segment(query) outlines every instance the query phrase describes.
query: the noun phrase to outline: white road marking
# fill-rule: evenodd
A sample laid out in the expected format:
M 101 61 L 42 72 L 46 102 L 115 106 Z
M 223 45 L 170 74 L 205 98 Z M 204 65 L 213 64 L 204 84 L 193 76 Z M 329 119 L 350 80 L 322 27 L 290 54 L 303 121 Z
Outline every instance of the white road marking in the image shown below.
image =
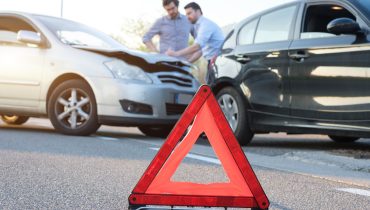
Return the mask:
M 97 138 L 108 141 L 119 141 L 119 139 L 117 138 L 108 137 L 102 136 L 96 136 Z
M 353 188 L 338 188 L 340 189 L 336 189 L 343 192 L 346 192 L 359 195 L 370 197 L 370 191 L 366 190 L 359 189 Z
M 189 153 L 185 156 L 188 158 L 194 159 L 210 163 L 221 165 L 220 161 L 217 159 L 203 156 Z M 364 196 L 370 197 L 370 191 L 366 190 L 359 189 L 353 188 L 339 188 L 335 190 L 354 194 Z M 152 150 L 159 151 L 159 148 L 151 147 L 150 149 Z
M 190 153 L 185 156 L 188 158 L 194 159 L 210 163 L 221 165 L 221 164 L 220 160 L 214 158 L 206 157 L 194 154 L 190 154 Z M 159 151 L 159 148 L 149 148 L 156 151 Z
M 346 184 L 358 187 L 369 188 L 370 190 L 370 184 L 369 173 L 358 171 L 354 171 L 353 168 L 370 168 L 369 163 L 365 160 L 361 161 L 357 160 L 355 161 L 351 158 L 331 155 L 323 152 L 312 152 L 311 156 L 307 158 L 304 154 L 302 158 L 310 160 L 313 159 L 316 161 L 304 161 L 295 159 L 296 156 L 301 157 L 301 153 L 291 155 L 273 156 L 274 157 L 253 153 L 249 153 L 245 152 L 249 162 L 253 166 L 257 166 L 301 175 L 318 178 L 343 184 Z M 199 145 L 193 145 L 197 155 L 198 154 L 203 154 L 208 158 L 214 156 L 209 151 L 209 146 Z M 148 145 L 153 148 L 160 148 L 163 142 L 156 139 L 150 140 L 134 140 L 134 141 Z M 211 160 L 206 162 L 219 164 L 218 160 L 210 158 Z M 322 160 L 328 164 L 324 165 L 317 164 L 317 160 Z M 202 155 L 200 159 L 204 159 Z M 333 159 L 335 164 L 333 167 Z M 350 166 L 350 170 L 346 168 Z M 310 157 L 315 156 L 314 158 Z M 158 150 L 160 149 L 153 149 Z

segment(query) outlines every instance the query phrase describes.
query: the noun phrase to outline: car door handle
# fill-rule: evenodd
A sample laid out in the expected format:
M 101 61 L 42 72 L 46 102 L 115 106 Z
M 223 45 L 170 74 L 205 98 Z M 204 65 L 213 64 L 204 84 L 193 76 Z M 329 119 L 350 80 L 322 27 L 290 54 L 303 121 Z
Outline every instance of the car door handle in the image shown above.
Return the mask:
M 249 56 L 243 55 L 236 55 L 236 60 L 239 62 L 244 64 L 249 62 L 250 60 L 251 62 L 251 58 Z
M 305 59 L 309 57 L 309 54 L 307 52 L 303 51 L 299 51 L 294 53 L 289 53 L 289 56 L 290 58 L 299 62 L 303 62 Z

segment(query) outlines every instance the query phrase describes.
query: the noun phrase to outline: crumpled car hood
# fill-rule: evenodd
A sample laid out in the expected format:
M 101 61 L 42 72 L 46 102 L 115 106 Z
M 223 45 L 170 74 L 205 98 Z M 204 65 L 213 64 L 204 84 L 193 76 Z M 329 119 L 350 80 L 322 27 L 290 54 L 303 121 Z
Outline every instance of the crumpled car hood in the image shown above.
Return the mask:
M 124 49 L 125 48 L 119 49 L 102 49 L 79 46 L 78 47 L 74 46 L 75 48 L 92 52 L 110 57 L 121 59 L 127 63 L 131 65 L 137 66 L 141 68 L 145 71 L 151 73 L 155 72 L 170 71 L 174 71 L 189 75 L 191 75 L 191 69 L 193 65 L 191 63 L 176 58 L 161 54 L 147 53 L 139 51 Z
M 125 52 L 135 56 L 141 57 L 147 61 L 149 63 L 154 63 L 152 64 L 159 62 L 181 62 L 185 64 L 191 65 L 191 64 L 185 61 L 172 57 L 163 54 L 153 53 L 148 53 L 140 51 L 132 50 L 131 51 L 127 51 Z

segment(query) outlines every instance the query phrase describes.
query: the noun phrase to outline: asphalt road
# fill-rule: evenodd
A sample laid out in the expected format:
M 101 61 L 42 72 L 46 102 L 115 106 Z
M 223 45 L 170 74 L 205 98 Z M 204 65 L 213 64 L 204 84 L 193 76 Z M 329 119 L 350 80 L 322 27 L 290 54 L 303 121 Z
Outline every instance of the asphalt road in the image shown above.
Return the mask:
M 6 126 L 0 123 L 0 209 L 127 209 L 127 197 L 156 153 L 163 140 L 145 137 L 136 129 L 109 127 L 102 127 L 95 136 L 85 137 L 64 136 L 54 132 L 47 120 L 32 119 L 29 123 L 19 127 Z M 270 209 L 370 209 L 370 140 L 362 140 L 354 144 L 342 145 L 331 142 L 327 137 L 307 135 L 301 136 L 287 136 L 283 134 L 273 134 L 269 135 L 257 135 L 250 146 L 243 148 L 271 203 Z M 206 183 L 227 181 L 223 169 L 212 149 L 205 140 L 201 140 L 191 151 L 191 155 L 186 158 L 173 177 L 173 180 Z

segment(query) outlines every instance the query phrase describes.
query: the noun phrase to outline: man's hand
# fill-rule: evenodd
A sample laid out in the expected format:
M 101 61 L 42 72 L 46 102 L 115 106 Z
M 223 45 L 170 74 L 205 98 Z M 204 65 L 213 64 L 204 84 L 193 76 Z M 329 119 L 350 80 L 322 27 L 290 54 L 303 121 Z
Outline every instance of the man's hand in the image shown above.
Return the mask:
M 166 55 L 176 57 L 178 57 L 178 53 L 175 51 L 171 49 L 169 49 L 166 51 Z
M 186 56 L 197 58 L 198 55 L 200 58 L 198 50 L 199 52 L 201 49 L 199 44 L 194 44 L 186 48 L 179 51 L 173 51 L 172 49 L 168 49 L 166 52 L 166 55 L 170 56 L 179 57 L 188 57 Z
M 152 41 L 149 41 L 144 43 L 151 52 L 159 53 L 159 52 Z

